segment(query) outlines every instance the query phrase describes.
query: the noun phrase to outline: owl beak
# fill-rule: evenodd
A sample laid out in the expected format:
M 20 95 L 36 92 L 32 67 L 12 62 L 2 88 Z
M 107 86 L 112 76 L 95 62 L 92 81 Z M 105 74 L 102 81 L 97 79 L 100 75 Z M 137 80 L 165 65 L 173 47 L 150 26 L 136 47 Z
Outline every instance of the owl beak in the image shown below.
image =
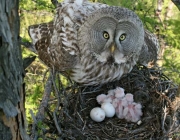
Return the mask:
M 112 46 L 110 48 L 110 52 L 113 53 L 114 53 L 115 49 L 115 45 L 113 43 Z

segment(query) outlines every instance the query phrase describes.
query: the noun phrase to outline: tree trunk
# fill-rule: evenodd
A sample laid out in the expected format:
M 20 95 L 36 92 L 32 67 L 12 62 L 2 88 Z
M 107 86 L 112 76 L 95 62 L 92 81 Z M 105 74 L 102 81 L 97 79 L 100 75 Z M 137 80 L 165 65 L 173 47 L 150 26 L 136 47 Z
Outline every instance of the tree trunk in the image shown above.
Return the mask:
M 18 12 L 19 0 L 1 0 L 0 3 L 0 140 L 28 140 L 28 138 L 25 129 L 25 121 L 24 98 L 24 93 L 23 78 L 24 72 L 22 60 L 21 51 L 18 39 L 19 37 L 19 17 Z

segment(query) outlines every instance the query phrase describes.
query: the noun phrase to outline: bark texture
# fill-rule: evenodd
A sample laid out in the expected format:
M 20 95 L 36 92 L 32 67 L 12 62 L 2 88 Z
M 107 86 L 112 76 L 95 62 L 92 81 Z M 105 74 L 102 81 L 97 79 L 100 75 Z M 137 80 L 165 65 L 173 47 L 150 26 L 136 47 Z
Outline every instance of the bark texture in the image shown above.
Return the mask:
M 28 138 L 26 134 L 24 123 L 25 121 L 24 116 L 25 118 L 24 105 L 24 98 L 23 81 L 23 77 L 24 73 L 22 60 L 21 51 L 18 39 L 19 37 L 19 19 L 18 10 L 19 0 L 1 0 L 0 3 L 0 139 L 5 140 L 28 140 Z

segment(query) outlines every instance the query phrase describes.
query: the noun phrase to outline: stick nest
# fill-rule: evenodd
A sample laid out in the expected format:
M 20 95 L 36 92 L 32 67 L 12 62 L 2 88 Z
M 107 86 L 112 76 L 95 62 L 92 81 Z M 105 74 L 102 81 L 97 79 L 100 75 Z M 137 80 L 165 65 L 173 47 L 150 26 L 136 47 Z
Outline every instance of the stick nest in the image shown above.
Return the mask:
M 157 67 L 151 68 L 147 68 L 143 66 L 135 66 L 133 70 L 129 73 L 125 75 L 118 81 L 110 83 L 100 86 L 81 86 L 68 80 L 68 86 L 63 85 L 58 74 L 54 78 L 53 91 L 54 95 L 51 95 L 48 104 L 45 108 L 44 116 L 40 123 L 43 124 L 43 128 L 41 127 L 37 127 L 38 130 L 43 130 L 39 132 L 39 137 L 43 137 L 44 139 L 83 140 L 105 140 L 110 139 L 114 140 L 118 139 L 123 140 L 133 140 L 152 139 L 163 140 L 169 138 L 176 138 L 180 137 L 180 124 L 180 105 L 180 101 L 177 96 L 177 92 L 178 88 L 167 76 L 162 73 L 161 69 Z M 112 118 L 107 118 L 102 122 L 98 123 L 91 120 L 90 115 L 91 109 L 95 107 L 100 106 L 96 100 L 96 96 L 103 93 L 107 94 L 107 90 L 114 89 L 118 86 L 125 89 L 125 93 L 132 93 L 134 96 L 135 102 L 138 102 L 142 104 L 143 115 L 138 123 L 134 123 L 128 122 L 124 119 L 119 119 L 115 116 Z

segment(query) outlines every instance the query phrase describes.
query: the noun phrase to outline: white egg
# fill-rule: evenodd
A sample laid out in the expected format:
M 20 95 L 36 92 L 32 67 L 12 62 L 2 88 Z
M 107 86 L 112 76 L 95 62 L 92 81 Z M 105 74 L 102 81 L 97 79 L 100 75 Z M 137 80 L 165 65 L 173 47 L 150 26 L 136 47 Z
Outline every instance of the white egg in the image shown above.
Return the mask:
M 99 107 L 96 107 L 92 109 L 90 113 L 90 115 L 91 119 L 97 122 L 100 122 L 104 120 L 105 118 L 105 111 Z
M 110 103 L 106 102 L 107 103 L 103 103 L 101 106 L 101 107 L 105 112 L 105 116 L 108 117 L 113 117 L 115 114 L 115 110 L 114 106 Z

